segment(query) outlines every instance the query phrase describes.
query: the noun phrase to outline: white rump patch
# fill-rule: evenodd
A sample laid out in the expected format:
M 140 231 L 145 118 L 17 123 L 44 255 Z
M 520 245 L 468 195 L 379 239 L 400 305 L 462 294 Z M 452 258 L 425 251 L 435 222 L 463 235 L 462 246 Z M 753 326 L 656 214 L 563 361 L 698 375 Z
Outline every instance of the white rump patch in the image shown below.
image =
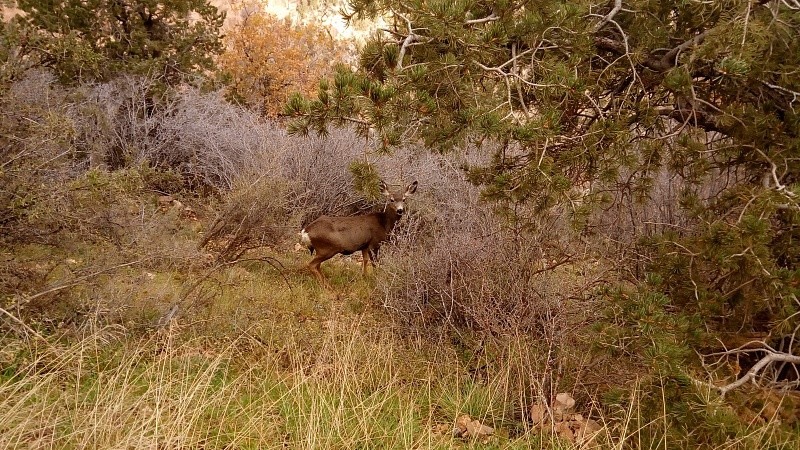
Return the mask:
M 311 246 L 311 242 L 310 237 L 308 233 L 305 229 L 302 229 L 299 233 L 300 238 L 300 242 L 307 247 Z

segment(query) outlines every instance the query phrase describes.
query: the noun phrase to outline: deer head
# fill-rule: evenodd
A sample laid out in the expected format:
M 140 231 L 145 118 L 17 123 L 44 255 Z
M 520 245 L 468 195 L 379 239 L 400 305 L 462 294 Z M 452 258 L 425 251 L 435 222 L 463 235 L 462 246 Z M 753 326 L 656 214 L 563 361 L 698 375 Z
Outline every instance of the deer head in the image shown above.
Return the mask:
M 386 197 L 387 201 L 386 210 L 393 210 L 397 215 L 399 217 L 403 215 L 405 211 L 405 199 L 413 195 L 416 191 L 418 183 L 417 180 L 408 185 L 405 191 L 402 195 L 397 195 L 400 194 L 391 192 L 383 180 L 380 180 L 380 185 L 381 193 Z

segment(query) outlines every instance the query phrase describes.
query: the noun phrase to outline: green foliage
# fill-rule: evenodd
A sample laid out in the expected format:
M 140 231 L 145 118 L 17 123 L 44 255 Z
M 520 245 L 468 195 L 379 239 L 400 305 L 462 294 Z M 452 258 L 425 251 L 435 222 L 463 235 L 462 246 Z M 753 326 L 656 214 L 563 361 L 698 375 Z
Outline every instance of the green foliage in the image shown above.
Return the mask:
M 652 275 L 650 279 L 650 286 L 643 286 L 640 290 L 631 293 L 620 289 L 609 290 L 603 294 L 609 309 L 605 312 L 606 320 L 597 327 L 601 338 L 597 344 L 608 350 L 613 356 L 636 360 L 636 364 L 646 368 L 649 376 L 658 378 L 669 377 L 677 377 L 683 375 L 691 358 L 691 346 L 698 342 L 697 317 L 673 314 L 669 311 L 670 299 L 657 291 L 662 282 L 658 276 Z
M 382 198 L 379 186 L 380 178 L 374 166 L 362 161 L 353 161 L 350 165 L 349 170 L 352 176 L 355 190 L 363 195 L 368 199 L 374 201 Z
M 213 57 L 222 50 L 219 33 L 225 15 L 205 0 L 69 0 L 65 1 L 43 0 L 18 0 L 18 7 L 26 14 L 15 19 L 26 31 L 28 39 L 20 44 L 24 52 L 35 56 L 41 64 L 52 69 L 62 82 L 75 83 L 86 81 L 107 80 L 120 73 L 129 73 L 159 77 L 167 84 L 204 74 L 214 67 Z
M 636 372 L 637 384 L 622 388 L 622 383 L 614 383 L 614 387 L 607 392 L 605 402 L 607 408 L 623 410 L 633 407 L 637 408 L 639 424 L 646 448 L 656 447 L 659 440 L 683 441 L 681 447 L 689 447 L 705 444 L 720 445 L 735 434 L 738 422 L 735 416 L 717 420 L 724 409 L 711 403 L 691 380 L 692 347 L 699 343 L 701 317 L 672 312 L 669 298 L 659 292 L 662 281 L 659 276 L 651 274 L 647 285 L 634 292 L 611 290 L 603 293 L 609 308 L 604 312 L 605 319 L 596 326 L 598 336 L 597 347 L 617 359 L 623 358 L 632 364 L 631 370 Z
M 800 78 L 792 75 L 800 63 L 800 33 L 800 13 L 781 2 L 770 6 L 742 1 L 722 3 L 684 2 L 673 4 L 643 1 L 629 2 L 606 21 L 611 6 L 595 9 L 590 2 L 524 2 L 512 1 L 406 2 L 350 2 L 352 17 L 388 14 L 391 32 L 376 35 L 364 46 L 358 69 L 340 68 L 332 83 L 322 85 L 317 99 L 292 102 L 286 113 L 295 117 L 290 132 L 324 131 L 326 126 L 353 123 L 364 136 L 373 131 L 378 137 L 375 146 L 384 149 L 401 144 L 400 135 L 441 152 L 473 142 L 501 142 L 489 165 L 469 168 L 469 180 L 484 186 L 484 196 L 501 204 L 501 209 L 526 204 L 542 215 L 559 203 L 575 203 L 571 186 L 589 179 L 599 187 L 647 205 L 660 172 L 672 173 L 684 179 L 686 213 L 692 219 L 686 231 L 654 239 L 652 271 L 666 274 L 663 291 L 692 311 L 717 310 L 719 314 L 733 314 L 736 320 L 707 318 L 726 329 L 736 329 L 763 314 L 760 325 L 769 329 L 788 313 L 798 269 L 793 249 L 774 244 L 797 235 L 800 186 L 800 124 L 796 104 L 800 91 Z M 723 176 L 733 180 L 718 196 L 691 196 Z M 574 208 L 577 224 L 591 221 L 588 208 Z
M 0 68 L 0 89 L 5 89 L 9 82 L 20 77 L 24 72 L 32 66 L 31 58 L 27 55 L 32 50 L 23 44 L 29 40 L 30 31 L 13 21 L 5 22 L 4 20 L 0 26 Z

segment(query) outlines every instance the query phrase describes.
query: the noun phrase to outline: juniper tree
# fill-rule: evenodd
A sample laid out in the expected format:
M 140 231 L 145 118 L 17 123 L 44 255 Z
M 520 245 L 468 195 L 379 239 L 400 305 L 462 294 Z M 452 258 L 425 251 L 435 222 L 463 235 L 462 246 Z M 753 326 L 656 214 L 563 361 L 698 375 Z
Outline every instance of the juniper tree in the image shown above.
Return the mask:
M 647 257 L 640 260 L 657 281 L 652 288 L 665 294 L 668 305 L 659 304 L 710 331 L 729 332 L 724 340 L 738 333 L 770 337 L 797 332 L 800 286 L 800 204 L 800 3 L 795 0 L 746 0 L 665 2 L 653 0 L 497 0 L 410 0 L 406 2 L 351 0 L 347 19 L 383 17 L 388 24 L 362 47 L 358 68 L 341 67 L 332 79 L 321 84 L 317 98 L 294 97 L 286 106 L 293 133 L 325 132 L 326 126 L 351 124 L 383 149 L 415 141 L 435 151 L 447 151 L 470 143 L 497 142 L 490 165 L 469 168 L 469 179 L 483 186 L 486 198 L 499 202 L 524 202 L 540 213 L 569 200 L 574 186 L 591 184 L 590 196 L 579 207 L 587 209 L 620 192 L 646 201 L 658 173 L 666 172 L 683 180 L 680 204 L 686 223 L 680 227 L 667 225 L 648 237 Z M 722 180 L 714 196 L 701 196 L 703 186 Z

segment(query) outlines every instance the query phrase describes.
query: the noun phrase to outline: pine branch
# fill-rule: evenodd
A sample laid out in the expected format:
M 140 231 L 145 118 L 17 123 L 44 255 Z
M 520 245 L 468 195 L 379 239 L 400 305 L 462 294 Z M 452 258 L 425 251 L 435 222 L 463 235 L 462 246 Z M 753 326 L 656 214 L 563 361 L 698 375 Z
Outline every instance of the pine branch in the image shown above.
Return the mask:
M 661 57 L 649 55 L 642 60 L 640 64 L 645 67 L 659 73 L 669 70 L 677 65 L 677 57 L 684 51 L 695 45 L 701 44 L 705 38 L 709 30 L 706 30 L 670 50 Z M 625 56 L 628 52 L 625 43 L 607 37 L 595 36 L 594 43 L 598 49 L 609 51 L 618 55 Z

